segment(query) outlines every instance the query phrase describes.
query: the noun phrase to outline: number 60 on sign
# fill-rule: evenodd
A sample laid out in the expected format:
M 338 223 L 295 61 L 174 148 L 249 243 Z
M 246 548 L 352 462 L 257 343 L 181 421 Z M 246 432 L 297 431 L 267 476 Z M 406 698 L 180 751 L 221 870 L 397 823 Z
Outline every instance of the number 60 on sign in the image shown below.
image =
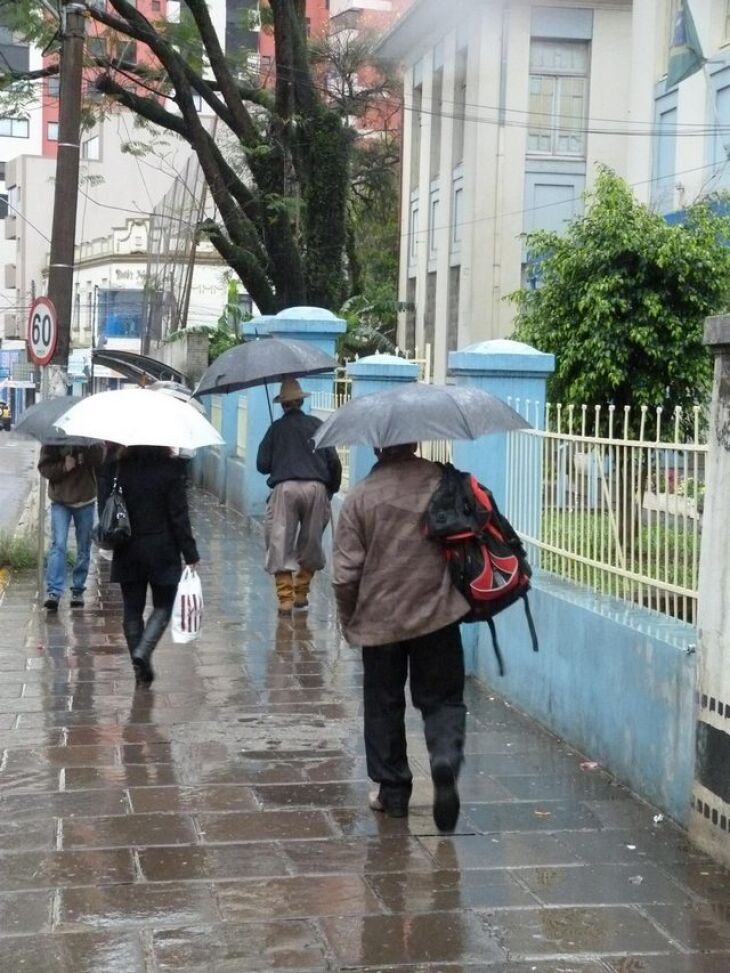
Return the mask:
M 45 297 L 41 297 L 34 301 L 29 314 L 27 334 L 27 345 L 29 356 L 35 364 L 43 366 L 48 364 L 55 353 L 58 337 L 58 324 L 56 308 L 51 300 Z

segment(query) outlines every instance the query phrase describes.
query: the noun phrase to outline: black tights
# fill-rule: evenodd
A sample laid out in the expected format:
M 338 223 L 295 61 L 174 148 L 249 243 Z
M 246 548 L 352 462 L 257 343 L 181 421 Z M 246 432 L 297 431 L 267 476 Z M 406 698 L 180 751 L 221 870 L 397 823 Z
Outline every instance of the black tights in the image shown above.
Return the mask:
M 142 628 L 144 624 L 143 618 L 147 594 L 147 582 L 122 582 L 121 588 L 123 603 L 123 613 L 124 623 L 138 626 Z M 178 585 L 159 585 L 150 583 L 154 610 L 167 610 L 168 622 L 172 612 Z

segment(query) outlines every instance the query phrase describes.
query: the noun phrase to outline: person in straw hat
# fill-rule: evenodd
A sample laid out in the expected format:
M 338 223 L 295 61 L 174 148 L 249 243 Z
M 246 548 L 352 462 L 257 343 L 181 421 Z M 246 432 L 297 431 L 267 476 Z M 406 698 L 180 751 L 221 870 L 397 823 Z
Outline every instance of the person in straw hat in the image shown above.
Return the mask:
M 268 475 L 267 485 L 273 490 L 267 501 L 265 519 L 266 571 L 274 576 L 280 616 L 290 616 L 293 610 L 307 611 L 310 586 L 314 573 L 325 566 L 322 538 L 331 515 L 330 499 L 340 488 L 342 468 L 335 448 L 314 451 L 312 439 L 321 421 L 301 411 L 307 395 L 295 378 L 286 378 L 273 402 L 281 404 L 284 414 L 270 426 L 258 449 L 257 468 L 260 473 Z

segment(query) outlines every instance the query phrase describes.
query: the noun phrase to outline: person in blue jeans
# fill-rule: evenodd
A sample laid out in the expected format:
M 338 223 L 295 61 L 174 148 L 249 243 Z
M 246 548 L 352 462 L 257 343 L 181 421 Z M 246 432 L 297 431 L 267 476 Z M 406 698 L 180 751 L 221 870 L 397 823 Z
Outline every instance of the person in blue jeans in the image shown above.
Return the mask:
M 51 546 L 48 558 L 46 577 L 47 596 L 43 606 L 50 611 L 56 611 L 67 584 L 67 547 L 70 524 L 74 523 L 77 553 L 72 575 L 71 607 L 83 607 L 86 582 L 88 575 L 97 496 L 96 470 L 104 460 L 104 446 L 43 446 L 38 465 L 39 473 L 49 481 L 48 491 L 51 502 Z

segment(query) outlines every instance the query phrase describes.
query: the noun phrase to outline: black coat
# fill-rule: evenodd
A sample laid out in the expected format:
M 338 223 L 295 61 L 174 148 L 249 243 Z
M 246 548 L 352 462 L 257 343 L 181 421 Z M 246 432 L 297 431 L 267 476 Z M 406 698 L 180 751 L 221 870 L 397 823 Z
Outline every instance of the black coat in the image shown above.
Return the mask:
M 331 447 L 320 450 L 314 450 L 312 439 L 322 421 L 297 409 L 293 409 L 271 424 L 259 446 L 257 457 L 257 471 L 268 475 L 267 485 L 271 488 L 284 481 L 293 480 L 320 481 L 325 484 L 330 495 L 337 493 L 341 486 L 342 468 L 337 451 Z
M 119 464 L 119 481 L 129 514 L 131 533 L 130 541 L 113 552 L 111 580 L 118 583 L 145 582 L 162 585 L 177 585 L 181 575 L 181 556 L 187 564 L 197 563 L 199 557 L 189 518 L 184 468 L 177 459 L 163 459 L 152 462 L 133 459 L 122 459 Z

